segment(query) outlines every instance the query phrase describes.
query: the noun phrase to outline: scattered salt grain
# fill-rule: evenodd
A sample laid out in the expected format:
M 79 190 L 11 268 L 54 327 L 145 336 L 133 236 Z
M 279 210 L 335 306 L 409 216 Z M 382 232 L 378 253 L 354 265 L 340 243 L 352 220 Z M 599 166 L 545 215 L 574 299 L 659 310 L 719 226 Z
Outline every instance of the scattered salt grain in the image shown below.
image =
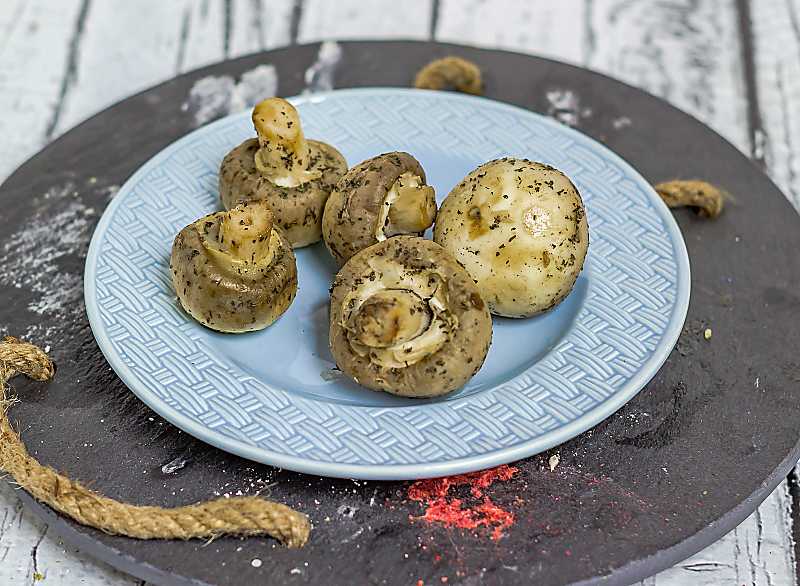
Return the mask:
M 622 129 L 631 125 L 632 123 L 631 119 L 625 116 L 621 116 L 612 120 L 612 125 L 614 129 L 618 130 Z
M 163 474 L 172 474 L 185 467 L 188 461 L 185 457 L 178 457 L 165 464 L 161 466 L 161 470 Z
M 554 89 L 546 92 L 546 98 L 548 102 L 548 106 L 547 115 L 568 126 L 575 127 L 579 125 L 581 116 L 587 116 L 591 114 L 591 110 L 586 110 L 582 112 L 580 108 L 580 100 L 578 94 L 568 89 Z

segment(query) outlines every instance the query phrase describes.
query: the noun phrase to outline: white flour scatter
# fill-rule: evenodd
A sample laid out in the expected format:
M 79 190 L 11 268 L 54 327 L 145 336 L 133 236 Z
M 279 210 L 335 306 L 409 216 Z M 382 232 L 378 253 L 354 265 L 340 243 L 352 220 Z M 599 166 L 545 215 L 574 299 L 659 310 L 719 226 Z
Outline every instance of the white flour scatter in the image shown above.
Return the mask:
M 233 113 L 251 108 L 257 103 L 265 98 L 274 96 L 277 92 L 277 72 L 273 65 L 260 65 L 242 75 L 240 81 L 234 86 L 229 104 L 228 113 Z
M 63 266 L 68 257 L 82 256 L 87 248 L 93 219 L 95 212 L 80 201 L 72 183 L 50 190 L 41 196 L 42 204 L 36 214 L 13 234 L 2 239 L 0 250 L 0 284 L 30 291 L 33 296 L 26 309 L 32 313 L 57 319 L 31 326 L 26 332 L 17 332 L 36 343 L 57 342 L 59 328 L 64 324 L 71 324 L 84 313 L 82 281 L 82 266 L 73 262 L 69 271 Z
M 342 505 L 337 508 L 336 513 L 341 516 L 348 517 L 346 518 L 352 519 L 356 513 L 359 509 L 359 507 L 352 506 L 348 505 Z
M 207 76 L 195 82 L 190 91 L 188 99 L 182 106 L 182 110 L 192 110 L 194 113 L 195 125 L 200 126 L 216 118 L 227 114 L 235 82 L 231 76 Z
M 41 291 L 42 295 L 38 300 L 33 301 L 28 305 L 28 309 L 40 315 L 49 314 L 53 314 L 59 311 L 75 300 L 75 296 L 81 294 L 82 278 L 80 275 L 69 273 L 58 273 L 52 276 L 52 280 L 48 281 L 48 289 Z
M 631 119 L 625 116 L 621 116 L 612 120 L 613 129 L 620 130 L 627 127 L 631 125 L 632 123 Z
M 257 470 L 251 467 L 246 467 L 242 476 L 236 483 L 228 482 L 211 493 L 216 497 L 229 498 L 233 496 L 240 496 L 261 495 L 262 493 L 269 494 L 271 488 L 277 484 L 272 480 L 272 469 L 266 473 L 261 470 Z
M 107 200 L 109 201 L 115 197 L 121 186 L 117 185 L 112 185 L 107 187 L 104 190 Z
M 364 529 L 365 528 L 361 527 L 351 535 L 348 537 L 341 540 L 341 543 L 348 543 L 356 539 L 363 533 Z
M 321 44 L 316 61 L 305 71 L 305 82 L 307 87 L 304 93 L 313 93 L 332 90 L 334 86 L 334 74 L 342 56 L 342 50 L 338 43 L 331 41 L 326 41 Z
M 756 129 L 754 135 L 754 147 L 753 156 L 757 159 L 762 160 L 765 156 L 765 152 L 767 145 L 767 136 L 765 132 L 761 129 Z
M 194 83 L 189 93 L 188 99 L 182 104 L 182 110 L 193 112 L 195 126 L 200 126 L 220 117 L 248 109 L 262 99 L 276 95 L 278 83 L 277 70 L 271 65 L 259 65 L 243 74 L 237 83 L 232 76 L 208 76 L 200 79 Z
M 546 98 L 548 102 L 548 106 L 547 115 L 570 127 L 575 127 L 579 126 L 581 118 L 585 118 L 591 116 L 592 112 L 591 108 L 585 108 L 581 109 L 580 98 L 576 93 L 568 89 L 554 89 L 546 92 Z

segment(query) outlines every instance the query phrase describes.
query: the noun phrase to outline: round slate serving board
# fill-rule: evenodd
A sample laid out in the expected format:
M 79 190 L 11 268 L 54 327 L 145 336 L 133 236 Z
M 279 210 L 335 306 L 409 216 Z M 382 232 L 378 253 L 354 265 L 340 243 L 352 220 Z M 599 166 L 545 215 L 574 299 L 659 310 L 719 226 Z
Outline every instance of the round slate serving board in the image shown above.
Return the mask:
M 15 380 L 21 401 L 10 412 L 32 452 L 43 462 L 111 496 L 133 503 L 172 506 L 218 496 L 259 493 L 307 512 L 315 525 L 309 545 L 292 551 L 265 539 L 222 538 L 211 542 L 145 542 L 110 536 L 69 522 L 20 493 L 29 506 L 72 543 L 127 572 L 159 584 L 329 583 L 432 584 L 447 576 L 450 583 L 565 584 L 578 582 L 629 583 L 669 566 L 713 542 L 744 519 L 784 477 L 799 456 L 800 406 L 792 391 L 800 379 L 800 329 L 789 327 L 800 311 L 800 219 L 774 185 L 737 150 L 699 122 L 646 93 L 585 70 L 529 56 L 430 43 L 346 42 L 334 86 L 407 86 L 419 67 L 436 57 L 455 53 L 477 62 L 486 73 L 487 96 L 578 122 L 578 127 L 629 160 L 649 181 L 701 177 L 734 194 L 724 215 L 715 222 L 705 222 L 687 210 L 676 212 L 692 262 L 692 299 L 682 338 L 661 371 L 634 400 L 599 426 L 548 453 L 514 464 L 516 472 L 509 480 L 497 480 L 477 498 L 466 484 L 449 489 L 450 506 L 476 509 L 485 498 L 516 517 L 501 537 L 485 526 L 468 531 L 425 521 L 426 504 L 408 497 L 410 484 L 333 480 L 272 469 L 225 454 L 181 433 L 144 407 L 113 374 L 95 344 L 84 313 L 81 283 L 85 253 L 94 225 L 117 187 L 149 157 L 194 127 L 196 112 L 183 106 L 195 81 L 208 75 L 238 75 L 266 62 L 277 67 L 280 96 L 302 92 L 304 71 L 315 61 L 318 45 L 294 47 L 225 62 L 186 75 L 132 97 L 78 126 L 22 166 L 0 189 L 0 323 L 7 332 L 49 347 L 59 371 L 49 385 Z M 553 112 L 546 93 L 564 89 L 579 95 L 591 112 Z M 557 452 L 561 461 L 552 472 L 547 461 Z M 706 326 L 714 331 L 710 341 L 702 336 Z

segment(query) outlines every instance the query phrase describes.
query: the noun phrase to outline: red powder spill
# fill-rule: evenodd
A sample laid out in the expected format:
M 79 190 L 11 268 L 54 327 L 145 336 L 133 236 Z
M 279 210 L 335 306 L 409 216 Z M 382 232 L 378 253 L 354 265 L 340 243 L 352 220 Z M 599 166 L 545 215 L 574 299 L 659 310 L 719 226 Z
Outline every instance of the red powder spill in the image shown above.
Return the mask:
M 429 522 L 440 522 L 446 527 L 456 527 L 466 529 L 473 529 L 483 526 L 492 529 L 490 537 L 495 540 L 501 539 L 504 531 L 514 523 L 515 517 L 512 513 L 494 504 L 488 496 L 484 496 L 483 491 L 497 480 L 506 481 L 510 479 L 518 472 L 517 468 L 504 465 L 493 469 L 472 473 L 414 482 L 408 489 L 408 497 L 412 500 L 423 502 L 427 505 L 423 519 Z M 449 488 L 469 484 L 471 495 L 477 499 L 483 498 L 479 504 L 465 507 L 462 499 L 448 498 Z

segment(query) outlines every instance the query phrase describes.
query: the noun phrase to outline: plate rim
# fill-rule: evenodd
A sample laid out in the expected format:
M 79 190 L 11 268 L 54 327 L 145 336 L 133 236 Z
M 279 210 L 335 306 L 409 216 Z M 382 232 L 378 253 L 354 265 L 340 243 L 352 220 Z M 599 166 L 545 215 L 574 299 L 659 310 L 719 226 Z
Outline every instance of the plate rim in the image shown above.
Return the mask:
M 498 100 L 457 93 L 394 87 L 359 87 L 293 96 L 286 99 L 295 105 L 318 102 L 344 95 L 427 95 L 445 99 L 491 105 L 518 115 L 527 115 L 603 152 L 604 156 L 625 170 L 635 182 L 649 193 L 651 202 L 659 211 L 675 252 L 677 283 L 674 310 L 658 347 L 624 387 L 586 413 L 565 425 L 522 443 L 477 455 L 470 455 L 432 463 L 406 464 L 354 464 L 313 460 L 250 445 L 201 424 L 172 408 L 142 382 L 114 350 L 103 324 L 96 301 L 96 267 L 101 241 L 117 209 L 133 183 L 183 143 L 198 133 L 212 132 L 215 127 L 227 124 L 233 119 L 249 116 L 248 111 L 231 114 L 195 129 L 164 147 L 147 160 L 126 180 L 104 211 L 92 235 L 84 266 L 84 298 L 88 320 L 94 337 L 104 357 L 128 389 L 157 414 L 188 434 L 219 449 L 263 464 L 314 475 L 371 480 L 406 480 L 437 477 L 480 470 L 516 461 L 542 452 L 563 443 L 601 423 L 636 396 L 658 372 L 671 353 L 681 333 L 688 311 L 691 286 L 691 272 L 687 249 L 680 229 L 672 214 L 647 180 L 628 162 L 604 144 L 589 136 L 537 112 Z M 347 409 L 376 409 L 372 406 L 343 405 Z M 395 409 L 419 409 L 419 404 Z

